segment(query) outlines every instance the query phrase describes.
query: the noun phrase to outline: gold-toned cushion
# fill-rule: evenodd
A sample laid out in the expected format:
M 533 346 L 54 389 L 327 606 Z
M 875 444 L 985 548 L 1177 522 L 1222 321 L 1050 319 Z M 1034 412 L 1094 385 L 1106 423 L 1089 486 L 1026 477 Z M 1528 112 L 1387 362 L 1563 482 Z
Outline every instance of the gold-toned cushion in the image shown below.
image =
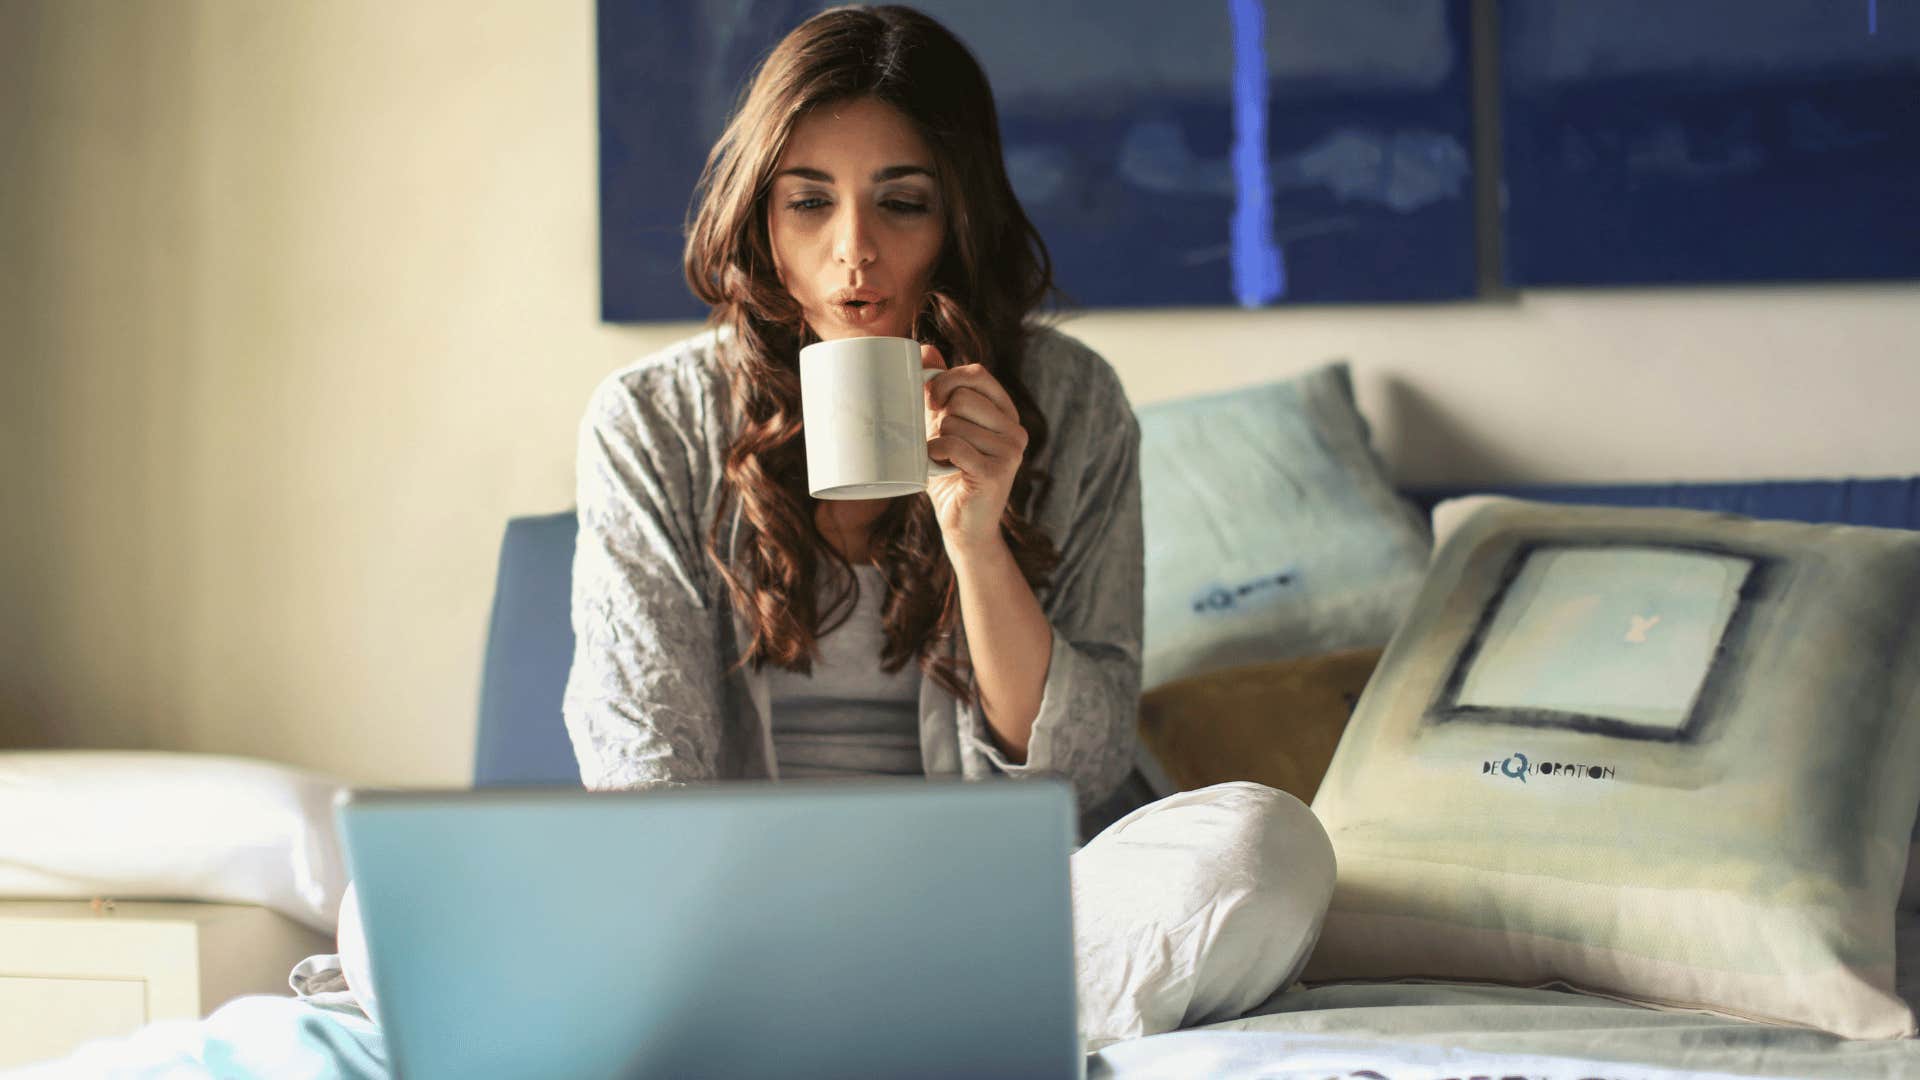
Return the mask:
M 1191 790 L 1232 780 L 1250 780 L 1288 792 L 1305 803 L 1312 800 L 1359 696 L 1383 652 L 1378 647 L 1240 666 L 1176 680 L 1143 694 L 1139 729 L 1141 738 L 1180 790 Z

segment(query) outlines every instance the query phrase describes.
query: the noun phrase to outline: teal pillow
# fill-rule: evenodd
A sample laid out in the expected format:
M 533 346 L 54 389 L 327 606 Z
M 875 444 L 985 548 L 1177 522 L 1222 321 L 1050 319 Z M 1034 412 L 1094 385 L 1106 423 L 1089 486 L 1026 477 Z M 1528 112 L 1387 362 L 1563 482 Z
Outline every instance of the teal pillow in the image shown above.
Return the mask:
M 1296 378 L 1139 408 L 1145 552 L 1144 690 L 1187 676 L 1243 665 L 1385 644 L 1416 594 L 1429 553 L 1431 536 L 1424 515 L 1395 491 L 1370 443 L 1369 429 L 1356 406 L 1347 364 L 1337 361 Z
M 1556 506 L 1490 497 L 1435 511 L 1445 539 L 1416 602 L 1370 679 L 1312 804 L 1336 847 L 1338 885 L 1306 979 L 1427 978 L 1565 985 L 1627 1001 L 1821 1029 L 1854 1039 L 1912 1036 L 1915 1016 L 1895 992 L 1894 916 L 1920 791 L 1920 532 L 1780 522 L 1691 510 Z

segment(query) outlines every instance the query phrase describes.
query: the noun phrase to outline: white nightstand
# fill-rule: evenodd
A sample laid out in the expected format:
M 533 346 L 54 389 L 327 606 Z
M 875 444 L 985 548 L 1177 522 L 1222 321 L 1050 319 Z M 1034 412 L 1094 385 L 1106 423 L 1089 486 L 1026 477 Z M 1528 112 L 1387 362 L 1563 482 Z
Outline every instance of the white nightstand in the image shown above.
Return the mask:
M 149 1022 L 176 1018 L 201 1018 L 237 995 L 260 993 L 291 996 L 287 978 L 292 966 L 308 955 L 335 951 L 332 939 L 267 908 L 233 904 L 115 901 L 97 910 L 89 901 L 0 901 L 0 1070 L 65 1054 L 86 1040 L 124 1035 Z

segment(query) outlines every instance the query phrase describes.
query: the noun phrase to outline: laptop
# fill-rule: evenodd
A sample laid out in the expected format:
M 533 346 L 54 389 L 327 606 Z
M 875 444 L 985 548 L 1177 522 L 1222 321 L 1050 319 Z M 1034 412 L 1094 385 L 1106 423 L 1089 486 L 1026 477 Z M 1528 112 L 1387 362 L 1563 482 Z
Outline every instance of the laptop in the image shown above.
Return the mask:
M 451 1077 L 1079 1077 L 1083 1069 L 1076 1020 L 1068 861 L 1074 830 L 1072 794 L 1061 781 L 979 782 L 877 779 L 841 782 L 739 781 L 638 793 L 528 788 L 451 791 L 352 790 L 337 809 L 368 947 L 391 1067 L 405 1080 Z

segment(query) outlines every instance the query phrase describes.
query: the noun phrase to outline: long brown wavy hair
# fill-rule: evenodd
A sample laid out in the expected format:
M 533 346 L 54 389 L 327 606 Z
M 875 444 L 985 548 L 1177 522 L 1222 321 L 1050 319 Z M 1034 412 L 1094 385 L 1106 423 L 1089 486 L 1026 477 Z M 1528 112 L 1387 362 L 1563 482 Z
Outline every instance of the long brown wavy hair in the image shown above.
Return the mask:
M 951 364 L 980 362 L 1004 385 L 1030 438 L 1001 523 L 1001 532 L 1030 587 L 1045 588 L 1059 557 L 1053 543 L 1026 516 L 1045 494 L 1048 476 L 1033 466 L 1046 443 L 1047 424 L 1021 377 L 1021 361 L 1039 304 L 1055 292 L 1047 249 L 1020 206 L 1006 175 L 991 90 L 980 66 L 962 43 L 938 22 L 908 7 L 832 8 L 807 20 L 784 38 L 765 59 L 704 165 L 688 224 L 683 270 L 694 294 L 713 307 L 708 324 L 732 332 L 719 336 L 729 385 L 729 419 L 739 431 L 726 454 L 718 506 L 706 547 L 752 635 L 730 671 L 751 662 L 810 674 L 818 637 L 851 615 L 856 584 L 850 566 L 817 527 L 807 484 L 797 351 L 816 339 L 774 269 L 766 217 L 772 173 L 796 124 L 811 109 L 843 99 L 876 98 L 905 114 L 931 151 L 948 221 L 925 305 L 915 316 L 914 338 L 938 347 Z M 911 659 L 957 699 L 971 703 L 974 696 L 960 661 L 939 654 L 960 625 L 958 594 L 930 500 L 923 494 L 894 500 L 872 525 L 872 549 L 884 580 L 882 668 L 896 673 Z M 817 576 L 830 565 L 841 586 L 823 608 L 815 602 Z M 736 499 L 743 516 L 739 563 L 730 565 L 728 533 Z

